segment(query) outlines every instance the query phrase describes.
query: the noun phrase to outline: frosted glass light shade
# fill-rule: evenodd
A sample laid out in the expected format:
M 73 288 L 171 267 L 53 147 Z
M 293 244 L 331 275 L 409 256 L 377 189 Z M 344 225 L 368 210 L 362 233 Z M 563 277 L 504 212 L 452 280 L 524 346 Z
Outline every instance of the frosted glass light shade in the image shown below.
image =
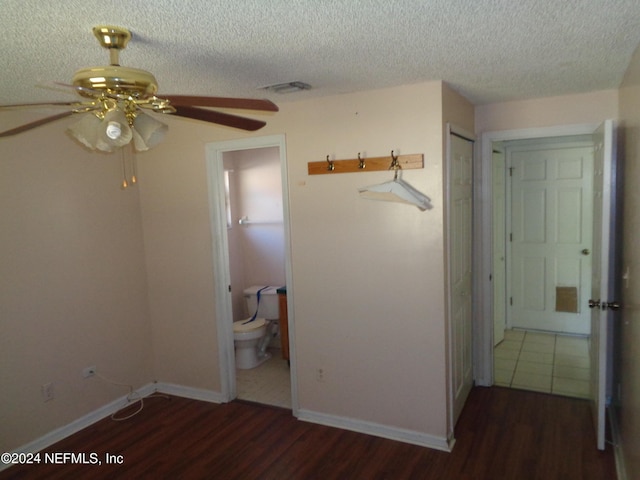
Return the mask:
M 96 143 L 96 148 L 103 151 L 110 152 L 115 148 L 121 147 L 129 143 L 132 138 L 132 131 L 129 125 L 126 117 L 123 111 L 117 109 L 106 112 L 100 126 L 101 130 Z
M 148 115 L 139 112 L 133 124 L 133 138 L 134 146 L 137 151 L 145 151 L 155 146 L 162 141 L 168 128 L 166 124 L 162 123 Z
M 116 148 L 126 145 L 132 140 L 132 133 L 124 113 L 119 110 L 113 110 L 106 113 L 104 119 L 100 119 L 93 114 L 88 113 L 84 115 L 82 119 L 76 123 L 71 125 L 67 130 L 71 136 L 92 150 L 99 150 L 107 152 L 111 152 Z
M 67 132 L 74 138 L 84 145 L 95 151 L 99 133 L 101 133 L 101 128 L 102 120 L 91 114 L 85 114 L 80 121 L 77 122 L 68 127 Z

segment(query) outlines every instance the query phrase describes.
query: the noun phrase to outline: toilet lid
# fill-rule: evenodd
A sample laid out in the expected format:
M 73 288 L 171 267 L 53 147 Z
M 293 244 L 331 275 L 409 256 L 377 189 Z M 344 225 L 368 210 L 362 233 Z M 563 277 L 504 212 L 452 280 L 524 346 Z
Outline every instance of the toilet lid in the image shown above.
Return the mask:
M 246 323 L 249 319 L 238 321 L 233 323 L 233 332 L 246 332 L 254 330 L 259 328 L 265 325 L 266 321 L 264 318 L 258 318 L 248 323 Z

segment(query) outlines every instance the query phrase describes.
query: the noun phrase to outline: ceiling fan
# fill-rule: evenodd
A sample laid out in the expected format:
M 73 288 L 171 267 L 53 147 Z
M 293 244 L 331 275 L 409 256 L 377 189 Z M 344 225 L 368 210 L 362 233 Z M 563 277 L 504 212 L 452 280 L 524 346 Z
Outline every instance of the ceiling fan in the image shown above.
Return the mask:
M 110 51 L 110 65 L 80 69 L 75 74 L 70 85 L 83 99 L 79 101 L 39 103 L 0 106 L 0 109 L 35 107 L 69 107 L 64 112 L 27 123 L 0 133 L 0 137 L 15 135 L 75 114 L 83 114 L 83 119 L 69 128 L 69 133 L 90 148 L 108 152 L 132 142 L 136 150 L 146 150 L 160 141 L 167 126 L 143 112 L 151 112 L 174 115 L 254 132 L 267 124 L 263 121 L 212 110 L 205 107 L 277 112 L 279 108 L 269 100 L 259 99 L 180 95 L 168 95 L 156 96 L 158 89 L 157 81 L 151 73 L 144 70 L 119 66 L 119 52 L 124 49 L 131 38 L 130 30 L 113 26 L 97 26 L 92 30 L 101 45 Z

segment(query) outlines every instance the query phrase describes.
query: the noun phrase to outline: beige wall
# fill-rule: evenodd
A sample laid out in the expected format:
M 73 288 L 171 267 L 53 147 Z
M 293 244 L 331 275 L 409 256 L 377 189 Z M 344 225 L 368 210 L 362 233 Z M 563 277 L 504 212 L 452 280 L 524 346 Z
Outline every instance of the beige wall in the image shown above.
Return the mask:
M 14 449 L 99 408 L 128 393 L 128 389 L 107 384 L 95 377 L 84 379 L 81 374 L 83 368 L 95 365 L 103 375 L 138 388 L 153 379 L 147 288 L 138 193 L 136 189 L 121 190 L 118 157 L 101 154 L 90 154 L 63 133 L 67 122 L 60 121 L 35 131 L 0 140 L 0 452 Z M 44 403 L 40 386 L 50 382 L 54 384 L 54 400 Z M 5 113 L 2 117 L 9 128 L 9 116 Z
M 239 212 L 240 200 L 238 194 L 238 189 L 233 187 L 236 182 L 235 162 L 238 152 L 225 152 L 223 156 L 223 162 L 224 170 L 233 170 L 233 172 L 229 172 L 230 192 L 230 204 L 232 223 L 232 227 L 227 230 L 227 235 L 230 273 L 231 279 L 233 321 L 235 321 L 245 318 L 246 303 L 242 291 L 247 284 L 244 277 L 245 267 L 245 258 L 242 247 L 242 230 L 238 227 L 238 220 L 243 214 Z
M 233 175 L 235 178 L 239 196 L 236 216 L 233 227 L 240 231 L 243 256 L 245 257 L 244 268 L 245 287 L 253 285 L 268 285 L 281 286 L 285 284 L 285 259 L 284 255 L 285 245 L 283 221 L 282 180 L 279 149 L 275 147 L 258 149 L 233 152 L 236 156 Z M 248 217 L 250 223 L 245 226 L 240 226 L 237 220 L 241 217 Z
M 220 392 L 220 378 L 218 370 L 211 235 L 207 180 L 203 142 L 196 136 L 207 129 L 197 124 L 167 118 L 170 129 L 161 149 L 150 151 L 148 156 L 140 159 L 139 168 L 141 207 L 149 293 L 149 305 L 152 322 L 152 341 L 156 379 L 167 383 Z
M 445 83 L 442 90 L 443 118 L 444 125 L 450 123 L 465 130 L 470 134 L 474 134 L 475 120 L 474 116 L 476 108 L 465 98 L 460 95 Z M 446 142 L 446 137 L 442 140 Z
M 446 436 L 445 306 L 444 298 L 443 185 L 443 84 L 437 82 L 282 104 L 281 109 L 256 136 L 286 133 L 294 298 L 299 403 L 301 409 L 387 425 L 442 437 Z M 205 144 L 244 135 L 191 122 L 172 121 L 166 145 L 140 166 L 142 209 L 150 279 L 149 284 L 158 377 L 165 381 L 214 390 L 220 385 L 216 348 L 211 245 L 207 208 Z M 425 169 L 405 172 L 403 178 L 434 200 L 435 209 L 423 213 L 411 206 L 359 199 L 356 188 L 391 179 L 389 172 L 307 176 L 307 162 L 322 160 L 328 155 L 336 159 L 388 155 L 392 149 L 398 154 L 424 153 Z M 455 93 L 446 90 L 452 116 L 465 128 L 474 129 L 469 107 L 461 109 Z M 315 372 L 322 367 L 325 381 L 317 382 Z M 198 291 L 184 295 L 185 282 Z
M 635 53 L 620 90 L 620 132 L 623 142 L 621 152 L 624 159 L 624 167 L 623 262 L 623 271 L 628 270 L 629 280 L 623 284 L 621 335 L 621 397 L 618 411 L 622 437 L 621 447 L 626 461 L 628 479 L 640 479 L 640 294 L 640 252 L 638 248 L 640 244 L 640 47 Z
M 616 119 L 618 114 L 618 90 L 606 90 L 580 94 L 507 102 L 478 106 L 475 113 L 475 127 L 477 133 L 494 131 L 515 130 L 529 128 L 549 127 L 563 125 L 599 123 L 606 119 Z

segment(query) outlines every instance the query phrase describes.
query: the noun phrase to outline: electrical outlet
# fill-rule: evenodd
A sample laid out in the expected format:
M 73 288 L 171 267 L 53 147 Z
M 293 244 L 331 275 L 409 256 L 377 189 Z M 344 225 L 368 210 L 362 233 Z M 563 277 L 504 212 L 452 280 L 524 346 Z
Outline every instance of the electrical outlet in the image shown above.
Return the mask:
M 96 374 L 96 366 L 91 366 L 83 369 L 82 372 L 83 377 L 86 378 L 93 376 Z
M 325 373 L 323 369 L 321 368 L 317 368 L 316 371 L 316 378 L 318 382 L 322 382 L 324 381 Z
M 49 382 L 51 383 L 43 384 L 41 387 L 41 391 L 43 399 L 44 403 L 45 402 L 53 400 L 54 396 L 53 383 Z

